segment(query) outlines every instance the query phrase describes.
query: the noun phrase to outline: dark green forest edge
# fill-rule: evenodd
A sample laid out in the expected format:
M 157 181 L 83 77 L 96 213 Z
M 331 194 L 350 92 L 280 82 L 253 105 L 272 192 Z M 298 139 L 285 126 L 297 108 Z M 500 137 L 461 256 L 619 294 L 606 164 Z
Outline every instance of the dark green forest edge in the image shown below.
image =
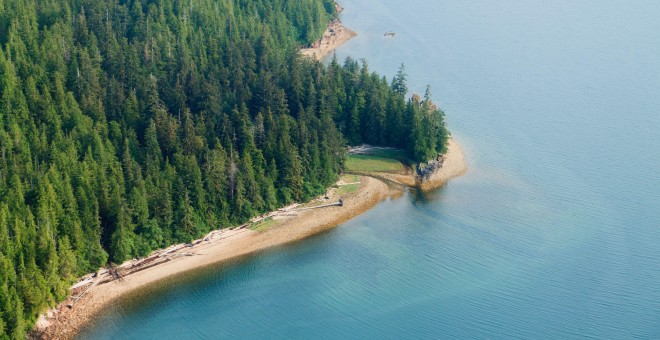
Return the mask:
M 211 230 L 241 223 L 256 215 L 295 201 L 303 201 L 322 193 L 342 171 L 347 146 L 363 143 L 404 148 L 415 161 L 426 161 L 442 151 L 448 137 L 443 114 L 431 103 L 430 95 L 408 99 L 404 69 L 390 82 L 369 70 L 366 62 L 348 59 L 341 65 L 334 59 L 329 66 L 298 56 L 297 50 L 320 37 L 330 19 L 336 15 L 333 0 L 106 0 L 0 0 L 0 338 L 24 338 L 40 312 L 64 299 L 74 278 L 107 264 L 149 254 L 152 250 L 199 237 Z

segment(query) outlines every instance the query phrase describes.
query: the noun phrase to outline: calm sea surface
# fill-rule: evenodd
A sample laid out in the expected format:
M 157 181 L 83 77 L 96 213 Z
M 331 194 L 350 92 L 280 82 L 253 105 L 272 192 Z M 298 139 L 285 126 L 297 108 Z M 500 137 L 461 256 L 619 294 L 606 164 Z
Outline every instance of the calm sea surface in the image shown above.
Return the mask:
M 430 83 L 435 100 L 445 109 L 453 135 L 465 147 L 470 165 L 469 174 L 426 196 L 410 190 L 403 198 L 385 201 L 369 212 L 332 231 L 294 245 L 274 249 L 229 266 L 219 267 L 177 280 L 117 304 L 81 334 L 81 338 L 108 339 L 143 338 L 565 338 L 660 338 L 660 18 L 660 1 L 651 0 L 455 1 L 439 0 L 342 0 L 344 22 L 361 34 L 338 51 L 338 57 L 367 58 L 371 69 L 391 76 L 405 62 L 411 89 L 419 93 Z M 397 32 L 395 37 L 383 37 L 387 31 Z

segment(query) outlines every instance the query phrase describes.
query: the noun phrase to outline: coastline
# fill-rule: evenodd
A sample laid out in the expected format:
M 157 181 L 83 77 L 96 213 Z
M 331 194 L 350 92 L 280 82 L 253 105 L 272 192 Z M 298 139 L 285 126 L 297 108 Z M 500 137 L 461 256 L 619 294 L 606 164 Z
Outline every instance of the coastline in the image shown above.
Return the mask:
M 451 138 L 448 140 L 447 151 L 444 155 L 445 159 L 441 168 L 436 171 L 426 180 L 422 182 L 418 182 L 417 186 L 423 191 L 428 191 L 436 189 L 444 185 L 445 183 L 453 178 L 459 177 L 466 173 L 468 169 L 468 167 L 464 151 L 459 143 Z
M 245 228 L 225 229 L 213 232 L 190 247 L 176 245 L 154 253 L 165 254 L 169 253 L 174 255 L 165 262 L 156 266 L 143 268 L 120 280 L 115 280 L 90 286 L 81 299 L 75 299 L 73 294 L 65 301 L 41 316 L 31 335 L 32 338 L 53 339 L 66 339 L 74 337 L 84 325 L 88 323 L 108 305 L 122 296 L 175 276 L 221 263 L 230 261 L 274 247 L 301 240 L 330 229 L 357 216 L 373 207 L 383 199 L 400 195 L 402 189 L 389 187 L 383 180 L 409 187 L 417 187 L 425 191 L 436 189 L 452 178 L 458 177 L 466 172 L 467 166 L 464 153 L 459 143 L 450 140 L 443 167 L 434 173 L 428 181 L 414 185 L 415 176 L 409 175 L 373 174 L 362 175 L 359 189 L 353 193 L 339 195 L 336 188 L 329 190 L 328 198 L 319 198 L 320 204 L 331 202 L 341 197 L 343 201 L 343 206 L 333 206 L 317 209 L 309 209 L 309 206 L 296 209 L 290 207 L 278 210 L 279 214 L 271 214 L 276 222 L 265 231 L 255 231 Z M 67 307 L 75 300 L 75 304 L 71 308 Z M 130 261 L 119 267 L 127 267 Z M 82 293 L 78 287 L 78 297 Z
M 357 35 L 357 33 L 347 28 L 337 18 L 336 20 L 331 21 L 321 39 L 313 44 L 313 46 L 309 48 L 304 48 L 299 51 L 301 55 L 314 58 L 319 61 L 332 52 L 341 45 L 345 43 Z
M 277 222 L 273 227 L 265 231 L 253 231 L 245 228 L 251 223 L 242 226 L 214 231 L 198 241 L 189 249 L 184 245 L 173 245 L 165 249 L 155 251 L 149 256 L 148 261 L 132 260 L 117 266 L 120 272 L 128 271 L 131 275 L 117 280 L 104 268 L 99 269 L 95 280 L 90 273 L 71 287 L 71 292 L 68 298 L 53 308 L 40 315 L 29 337 L 44 339 L 66 339 L 74 337 L 79 330 L 113 301 L 124 295 L 183 273 L 226 262 L 273 247 L 297 241 L 325 231 L 351 219 L 370 209 L 386 197 L 397 195 L 385 183 L 374 177 L 364 176 L 359 191 L 341 197 L 344 201 L 343 206 L 286 214 L 291 207 L 283 208 L 264 216 L 276 216 Z M 299 50 L 302 55 L 320 60 L 358 34 L 343 25 L 339 19 L 334 19 L 328 25 L 321 39 L 314 43 L 312 47 Z M 156 263 L 143 265 L 151 259 L 156 259 Z M 344 9 L 336 3 L 338 14 Z M 159 258 L 167 254 L 165 261 Z
M 331 206 L 315 209 L 305 205 L 295 205 L 267 214 L 244 225 L 215 231 L 189 245 L 179 244 L 155 251 L 146 259 L 128 261 L 116 267 L 116 271 L 123 274 L 118 276 L 105 268 L 101 268 L 96 275 L 89 274 L 71 288 L 71 293 L 68 299 L 41 315 L 29 337 L 41 339 L 71 339 L 87 324 L 113 302 L 124 295 L 188 272 L 227 262 L 274 247 L 301 240 L 333 228 L 365 212 L 387 197 L 397 197 L 403 192 L 401 187 L 416 187 L 425 191 L 436 189 L 452 178 L 462 175 L 467 169 L 463 152 L 459 144 L 450 139 L 443 166 L 422 184 L 414 173 L 394 174 L 371 172 L 361 174 L 360 186 L 355 192 L 339 195 L 336 189 L 329 189 L 328 197 L 316 199 L 323 204 L 342 198 L 343 206 Z M 321 60 L 357 34 L 344 26 L 339 20 L 332 20 L 323 36 L 313 47 L 299 50 L 302 55 Z M 261 231 L 249 230 L 248 226 L 257 224 L 268 218 L 276 221 L 265 230 Z M 395 184 L 396 188 L 391 187 L 385 182 Z
M 247 229 L 222 230 L 216 233 L 217 238 L 201 242 L 189 248 L 165 263 L 138 271 L 121 279 L 95 285 L 85 291 L 85 296 L 77 300 L 71 296 L 57 307 L 41 316 L 31 335 L 32 338 L 55 339 L 71 339 L 85 325 L 113 301 L 126 294 L 176 275 L 229 261 L 270 248 L 304 239 L 332 228 L 370 209 L 389 195 L 389 187 L 382 181 L 369 177 L 363 177 L 359 189 L 355 192 L 343 195 L 343 206 L 336 206 L 317 209 L 286 210 L 286 214 L 275 217 L 276 224 L 264 232 Z M 330 195 L 330 199 L 338 198 L 337 192 Z M 67 307 L 75 300 L 73 307 Z
M 415 171 L 410 169 L 405 173 L 367 172 L 352 172 L 359 175 L 373 177 L 386 182 L 405 187 L 417 188 L 423 191 L 429 191 L 434 190 L 442 186 L 448 181 L 453 178 L 459 177 L 467 172 L 468 167 L 464 151 L 459 143 L 451 138 L 448 140 L 447 151 L 444 155 L 444 160 L 442 166 L 432 173 L 428 178 L 423 180 L 413 172 Z

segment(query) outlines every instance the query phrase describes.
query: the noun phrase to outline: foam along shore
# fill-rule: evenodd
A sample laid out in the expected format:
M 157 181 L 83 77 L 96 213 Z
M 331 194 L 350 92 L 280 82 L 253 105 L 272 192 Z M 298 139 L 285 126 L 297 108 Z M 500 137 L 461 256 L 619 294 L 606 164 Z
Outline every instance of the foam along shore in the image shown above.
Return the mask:
M 343 25 L 338 19 L 334 19 L 329 24 L 321 39 L 313 44 L 312 47 L 301 49 L 300 52 L 302 55 L 311 57 L 320 60 L 334 51 L 338 47 L 356 36 L 357 34 Z

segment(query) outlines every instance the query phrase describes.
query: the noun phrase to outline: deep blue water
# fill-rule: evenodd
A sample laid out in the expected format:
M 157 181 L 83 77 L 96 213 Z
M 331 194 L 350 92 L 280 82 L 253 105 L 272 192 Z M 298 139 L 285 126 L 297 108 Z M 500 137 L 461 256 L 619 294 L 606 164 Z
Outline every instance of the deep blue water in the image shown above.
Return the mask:
M 419 93 L 430 83 L 435 100 L 445 109 L 451 130 L 467 152 L 470 168 L 469 174 L 426 196 L 411 192 L 398 199 L 385 201 L 370 211 L 332 231 L 291 246 L 282 247 L 155 288 L 143 295 L 120 302 L 80 336 L 84 338 L 427 338 L 660 338 L 660 21 L 660 1 L 568 0 L 540 1 L 342 0 L 344 22 L 361 34 L 338 50 L 338 57 L 367 58 L 371 69 L 391 76 L 405 62 L 410 88 Z M 387 31 L 397 32 L 393 39 L 382 36 Z

